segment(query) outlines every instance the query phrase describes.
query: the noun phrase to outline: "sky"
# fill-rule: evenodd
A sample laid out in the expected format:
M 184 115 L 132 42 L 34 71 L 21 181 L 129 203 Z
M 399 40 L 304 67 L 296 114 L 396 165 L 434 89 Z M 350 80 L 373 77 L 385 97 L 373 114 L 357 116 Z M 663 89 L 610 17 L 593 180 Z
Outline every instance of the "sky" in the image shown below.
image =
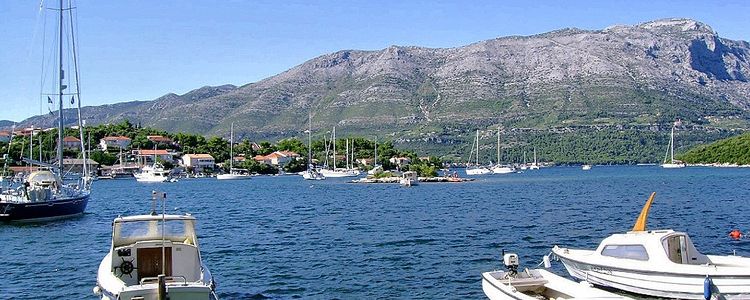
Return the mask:
M 518 1 L 370 0 L 313 1 L 295 0 L 218 1 L 200 0 L 138 0 L 120 1 L 76 0 L 76 6 L 81 84 L 81 100 L 84 106 L 139 100 L 152 100 L 168 93 L 182 94 L 202 86 L 227 84 L 244 85 L 272 76 L 320 55 L 345 49 L 378 50 L 393 45 L 443 48 L 460 46 L 483 40 L 512 35 L 531 35 L 568 27 L 587 29 L 602 29 L 615 24 L 633 25 L 651 20 L 673 17 L 691 18 L 706 23 L 724 38 L 750 41 L 750 1 L 739 0 L 709 1 L 614 0 L 610 1 Z M 0 120 L 18 121 L 47 111 L 47 103 L 40 104 L 40 86 L 44 17 L 52 18 L 53 11 L 40 10 L 40 3 L 47 7 L 58 7 L 57 1 L 8 0 L 0 2 Z

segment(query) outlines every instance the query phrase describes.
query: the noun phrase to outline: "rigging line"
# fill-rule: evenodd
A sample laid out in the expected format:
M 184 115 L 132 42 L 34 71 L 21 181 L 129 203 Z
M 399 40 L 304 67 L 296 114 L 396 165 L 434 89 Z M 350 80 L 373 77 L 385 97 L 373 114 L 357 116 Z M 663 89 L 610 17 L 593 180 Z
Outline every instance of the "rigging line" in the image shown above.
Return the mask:
M 73 60 L 72 60 L 75 78 L 75 92 L 78 96 L 77 111 L 80 141 L 81 141 L 81 149 L 83 161 L 83 175 L 88 178 L 90 176 L 89 173 L 87 161 L 88 157 L 84 144 L 84 126 L 81 114 L 81 101 L 80 92 L 79 75 L 76 39 L 75 38 L 76 27 L 74 27 L 74 18 L 73 9 L 69 9 L 70 31 L 70 38 L 72 45 L 72 52 Z M 72 7 L 72 0 L 68 0 L 69 7 Z M 77 21 L 77 12 L 75 15 Z
M 40 115 L 43 115 L 43 104 L 46 99 L 44 99 L 45 72 L 45 60 L 46 38 L 46 34 L 42 34 L 42 47 L 40 53 L 42 57 L 41 61 L 40 84 L 39 88 L 40 96 Z M 40 10 L 39 14 L 44 13 L 43 20 L 43 30 L 46 30 L 47 25 L 47 21 L 46 12 L 43 8 L 43 0 L 40 3 Z

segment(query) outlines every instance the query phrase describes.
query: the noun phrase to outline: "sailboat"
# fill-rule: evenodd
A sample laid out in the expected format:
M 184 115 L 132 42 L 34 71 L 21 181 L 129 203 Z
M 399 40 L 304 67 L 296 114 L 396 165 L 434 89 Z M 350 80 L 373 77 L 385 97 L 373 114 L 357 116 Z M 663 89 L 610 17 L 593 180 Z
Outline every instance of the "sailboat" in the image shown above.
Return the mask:
M 233 166 L 234 157 L 233 154 L 233 122 L 230 127 L 230 172 L 226 174 L 220 174 L 215 177 L 219 180 L 235 180 L 250 179 L 251 177 L 248 172 L 244 169 L 235 169 Z
M 333 160 L 332 158 L 333 163 L 333 167 L 321 169 L 320 171 L 322 175 L 328 178 L 341 177 L 354 177 L 359 176 L 359 171 L 355 169 L 349 169 L 347 161 L 347 168 L 342 169 L 340 168 L 336 168 L 336 129 L 334 126 L 332 134 Z M 347 150 L 347 157 L 348 155 L 348 148 Z
M 308 119 L 309 127 L 307 131 L 308 135 L 308 152 L 307 169 L 302 174 L 303 179 L 308 180 L 324 180 L 325 176 L 313 168 L 312 161 L 312 155 L 311 132 L 311 116 L 312 115 L 308 114 Z
M 680 122 L 678 119 L 673 125 L 671 131 L 669 146 L 668 146 L 664 161 L 661 165 L 662 168 L 670 169 L 677 168 L 682 168 L 686 166 L 683 162 L 675 160 L 674 157 L 674 138 L 675 128 Z
M 500 129 L 498 129 L 497 136 L 497 163 L 492 169 L 493 174 L 507 174 L 515 172 L 515 170 L 512 166 L 508 165 L 504 165 L 500 164 Z
M 375 138 L 374 157 L 373 168 L 368 171 L 368 175 L 374 175 L 378 173 L 383 171 L 383 167 L 377 164 L 377 147 L 378 149 L 377 137 Z
M 469 167 L 467 162 L 466 174 L 469 175 L 482 175 L 491 174 L 492 170 L 484 166 L 480 166 L 479 163 L 479 130 L 477 130 L 476 133 L 476 138 L 474 144 L 476 147 L 476 161 L 474 165 Z M 470 154 L 469 161 L 471 160 L 471 152 Z
M 536 149 L 534 146 L 533 154 L 534 162 L 527 168 L 530 170 L 539 170 L 540 168 L 540 167 L 537 161 Z
M 80 113 L 80 85 L 78 73 L 77 54 L 75 41 L 73 15 L 72 11 L 75 7 L 64 8 L 62 0 L 60 1 L 58 33 L 57 58 L 58 64 L 54 74 L 58 77 L 55 94 L 48 94 L 48 101 L 52 102 L 51 95 L 56 95 L 59 104 L 58 117 L 58 130 L 57 161 L 56 165 L 49 164 L 28 158 L 23 159 L 28 163 L 48 168 L 49 170 L 33 171 L 25 178 L 20 186 L 4 186 L 0 195 L 0 221 L 11 222 L 28 222 L 52 220 L 82 215 L 88 203 L 91 185 L 89 171 L 85 163 L 83 165 L 83 176 L 75 183 L 65 183 L 62 178 L 65 167 L 63 157 L 64 122 L 63 115 L 63 96 L 72 95 L 71 101 L 75 101 L 76 95 L 79 100 L 78 105 L 78 126 L 84 162 L 87 156 L 83 143 L 83 128 Z M 72 80 L 74 84 L 69 91 L 65 79 L 64 64 L 67 58 L 71 58 L 66 67 L 74 69 Z M 64 38 L 66 27 L 72 29 L 68 31 L 68 39 Z M 65 53 L 64 45 L 73 46 L 67 49 L 71 53 Z M 64 26 L 66 20 L 70 26 Z M 63 43 L 67 40 L 72 43 Z

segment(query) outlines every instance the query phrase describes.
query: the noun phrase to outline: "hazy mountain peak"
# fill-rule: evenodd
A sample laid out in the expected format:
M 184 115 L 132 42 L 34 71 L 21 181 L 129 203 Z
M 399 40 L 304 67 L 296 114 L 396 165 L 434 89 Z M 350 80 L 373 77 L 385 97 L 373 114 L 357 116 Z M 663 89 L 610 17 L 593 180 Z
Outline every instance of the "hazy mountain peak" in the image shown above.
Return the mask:
M 646 29 L 657 29 L 674 31 L 683 32 L 695 32 L 713 34 L 715 33 L 713 29 L 709 26 L 701 22 L 695 20 L 684 18 L 667 18 L 647 22 L 637 25 L 638 27 Z

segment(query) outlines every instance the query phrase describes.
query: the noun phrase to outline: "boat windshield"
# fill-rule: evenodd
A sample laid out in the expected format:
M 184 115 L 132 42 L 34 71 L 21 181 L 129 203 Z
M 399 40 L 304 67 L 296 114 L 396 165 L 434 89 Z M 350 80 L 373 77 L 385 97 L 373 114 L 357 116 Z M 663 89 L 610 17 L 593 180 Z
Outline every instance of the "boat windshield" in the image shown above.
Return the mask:
M 618 258 L 632 259 L 644 261 L 648 261 L 649 257 L 647 252 L 644 246 L 640 245 L 607 245 L 601 252 L 601 256 L 606 256 Z
M 153 220 L 142 220 L 134 221 L 116 222 L 113 227 L 113 241 L 114 247 L 131 244 L 139 241 L 154 240 L 158 240 L 162 239 L 162 219 Z M 176 242 L 194 243 L 195 239 L 194 225 L 192 220 L 171 220 L 167 219 L 164 223 L 164 230 L 163 235 L 164 239 Z

